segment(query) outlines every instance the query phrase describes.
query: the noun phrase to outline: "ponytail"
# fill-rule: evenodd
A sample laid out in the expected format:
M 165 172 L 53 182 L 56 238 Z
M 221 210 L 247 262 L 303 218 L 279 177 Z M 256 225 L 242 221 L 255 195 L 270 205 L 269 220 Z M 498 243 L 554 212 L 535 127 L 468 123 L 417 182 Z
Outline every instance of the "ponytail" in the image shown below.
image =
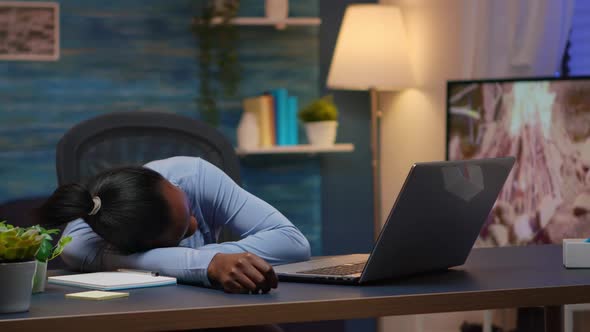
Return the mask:
M 77 184 L 61 185 L 37 211 L 38 222 L 42 225 L 55 226 L 67 223 L 79 218 L 84 219 L 89 226 L 101 237 L 118 248 L 130 252 L 144 251 L 153 247 L 155 242 L 167 228 L 170 218 L 168 203 L 162 193 L 162 186 L 166 181 L 160 174 L 150 169 L 142 167 L 122 167 L 105 171 L 90 179 L 85 185 Z
M 76 183 L 59 186 L 44 204 L 37 209 L 37 216 L 39 224 L 47 226 L 58 226 L 79 218 L 84 218 L 92 211 L 95 205 L 89 191 L 83 186 Z

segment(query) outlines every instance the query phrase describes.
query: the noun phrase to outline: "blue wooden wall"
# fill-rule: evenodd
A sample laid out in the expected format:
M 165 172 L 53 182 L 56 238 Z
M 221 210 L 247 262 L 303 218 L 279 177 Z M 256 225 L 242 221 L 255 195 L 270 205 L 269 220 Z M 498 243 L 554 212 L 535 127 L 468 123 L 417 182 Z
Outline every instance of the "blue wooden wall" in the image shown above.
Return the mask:
M 66 130 L 80 121 L 108 112 L 138 110 L 174 112 L 196 118 L 202 116 L 196 104 L 199 88 L 198 49 L 190 29 L 190 23 L 202 1 L 194 0 L 87 0 L 60 0 L 61 57 L 57 62 L 0 61 L 0 203 L 29 197 L 49 195 L 56 186 L 55 165 L 55 144 Z M 243 27 L 239 28 L 239 60 L 243 70 L 237 98 L 219 100 L 221 119 L 219 129 L 235 143 L 235 129 L 241 113 L 240 99 L 276 87 L 284 87 L 300 98 L 301 106 L 319 96 L 319 27 L 291 27 L 284 31 L 278 31 L 271 27 Z M 320 161 L 315 157 L 247 157 L 242 163 L 244 187 L 275 206 L 296 224 L 311 241 L 313 254 L 321 254 L 321 190 Z M 291 1 L 290 15 L 295 16 L 319 16 L 319 0 Z M 240 16 L 263 16 L 263 0 L 241 0 Z

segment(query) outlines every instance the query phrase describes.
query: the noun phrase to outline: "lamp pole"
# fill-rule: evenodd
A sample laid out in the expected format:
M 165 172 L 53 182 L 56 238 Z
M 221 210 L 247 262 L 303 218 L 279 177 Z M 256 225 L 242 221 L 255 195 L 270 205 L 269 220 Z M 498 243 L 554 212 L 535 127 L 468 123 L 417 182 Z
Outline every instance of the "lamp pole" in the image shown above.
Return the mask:
M 379 109 L 379 98 L 377 89 L 374 87 L 369 88 L 371 103 L 371 149 L 372 159 L 371 163 L 372 167 L 373 187 L 373 192 L 374 226 L 374 239 L 376 240 L 380 234 L 381 224 L 381 198 L 380 161 L 380 122 L 379 120 L 381 115 Z
M 381 208 L 380 134 L 380 120 L 381 114 L 379 100 L 378 89 L 396 91 L 412 86 L 413 82 L 407 46 L 407 40 L 401 12 L 398 7 L 380 4 L 352 4 L 347 7 L 342 21 L 331 62 L 326 85 L 331 88 L 368 91 L 370 95 L 371 108 L 370 139 L 373 194 L 374 236 L 376 240 L 380 232 L 382 219 Z

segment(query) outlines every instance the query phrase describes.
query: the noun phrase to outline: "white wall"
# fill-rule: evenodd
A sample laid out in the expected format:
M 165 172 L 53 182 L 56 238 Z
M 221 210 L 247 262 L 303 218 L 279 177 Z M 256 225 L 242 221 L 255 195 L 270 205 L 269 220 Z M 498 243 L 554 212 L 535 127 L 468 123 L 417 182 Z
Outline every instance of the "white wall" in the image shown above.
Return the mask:
M 418 161 L 443 160 L 445 156 L 446 124 L 446 80 L 451 79 L 458 79 L 462 73 L 462 0 L 382 0 L 381 3 L 398 5 L 403 13 L 410 44 L 410 56 L 413 62 L 417 84 L 415 88 L 399 93 L 380 93 L 382 114 L 381 143 L 382 215 L 385 220 L 402 185 L 411 164 Z M 395 331 L 456 332 L 463 321 L 482 321 L 483 312 L 466 312 L 423 316 L 417 320 L 415 316 L 389 317 L 380 320 L 380 331 Z M 502 324 L 506 316 L 495 314 L 495 323 Z
M 422 0 L 389 0 L 382 3 L 398 5 L 402 10 L 409 39 L 410 56 L 414 67 L 416 82 L 416 87 L 399 93 L 380 93 L 382 114 L 381 130 L 382 208 L 382 217 L 386 217 L 402 185 L 411 164 L 417 161 L 442 160 L 445 156 L 446 115 L 445 109 L 446 79 L 459 78 L 461 71 L 461 60 L 462 52 L 461 43 L 462 27 L 461 22 L 462 0 L 446 0 L 442 1 Z

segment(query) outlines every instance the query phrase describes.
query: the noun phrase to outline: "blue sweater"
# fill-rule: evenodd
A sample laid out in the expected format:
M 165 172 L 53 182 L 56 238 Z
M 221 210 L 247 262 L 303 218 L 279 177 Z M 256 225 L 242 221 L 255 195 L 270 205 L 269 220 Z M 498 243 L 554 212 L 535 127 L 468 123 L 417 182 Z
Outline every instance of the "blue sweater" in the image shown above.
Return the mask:
M 249 252 L 254 253 L 273 265 L 306 260 L 310 258 L 310 247 L 308 241 L 292 223 L 272 206 L 241 188 L 223 172 L 213 165 L 200 158 L 188 157 L 175 157 L 148 163 L 145 166 L 158 172 L 185 192 L 189 201 L 189 208 L 199 223 L 198 230 L 192 236 L 181 241 L 178 247 L 153 249 L 145 252 L 130 254 L 125 254 L 106 242 L 81 218 L 69 223 L 63 234 L 73 236 L 72 242 L 64 250 L 62 258 L 70 268 L 85 272 L 89 272 L 127 268 L 157 271 L 164 275 L 176 277 L 181 282 L 207 286 L 211 285 L 207 275 L 207 268 L 214 255 L 218 253 L 238 253 Z M 234 234 L 240 234 L 241 240 L 234 242 L 216 243 L 223 226 L 227 226 Z

